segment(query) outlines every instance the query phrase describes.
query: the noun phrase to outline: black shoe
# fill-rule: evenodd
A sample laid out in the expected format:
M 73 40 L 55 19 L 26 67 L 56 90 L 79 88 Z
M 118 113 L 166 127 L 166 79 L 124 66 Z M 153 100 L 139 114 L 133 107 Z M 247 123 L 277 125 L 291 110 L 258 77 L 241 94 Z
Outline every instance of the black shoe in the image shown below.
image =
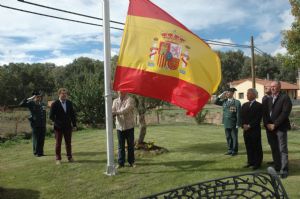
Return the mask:
M 228 152 L 223 155 L 231 155 L 233 153 L 230 152 Z
M 129 167 L 136 168 L 136 164 L 132 163 L 133 164 L 129 164 Z
M 256 170 L 260 168 L 260 165 L 256 165 L 258 166 L 253 166 L 253 168 L 251 169 Z
M 124 167 L 124 165 L 120 165 L 120 164 L 116 166 L 116 169 L 120 169 Z

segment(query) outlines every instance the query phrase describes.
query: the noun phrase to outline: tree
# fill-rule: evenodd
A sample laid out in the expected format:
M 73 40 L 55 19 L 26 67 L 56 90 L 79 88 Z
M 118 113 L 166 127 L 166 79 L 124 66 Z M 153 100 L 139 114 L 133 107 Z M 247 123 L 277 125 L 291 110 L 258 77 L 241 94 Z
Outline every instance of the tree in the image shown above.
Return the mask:
M 292 61 L 294 65 L 296 65 L 299 69 L 300 65 L 300 1 L 298 0 L 289 0 L 291 5 L 292 9 L 291 11 L 293 16 L 295 17 L 295 21 L 292 24 L 291 30 L 287 30 L 283 31 L 283 37 L 282 45 L 287 48 L 288 52 L 291 56 Z
M 81 58 L 76 59 L 70 64 L 67 65 L 64 70 L 60 69 L 55 72 L 63 72 L 56 78 L 58 87 L 66 87 L 70 92 L 70 96 L 73 102 L 80 122 L 94 126 L 101 124 L 104 125 L 105 115 L 105 109 L 104 88 L 104 73 L 103 62 L 84 57 L 79 57 Z
M 221 91 L 227 88 L 228 87 L 228 83 L 230 82 L 238 79 L 243 67 L 245 57 L 242 51 L 238 51 L 218 52 L 219 55 L 221 60 L 222 72 L 222 81 L 219 87 L 219 91 Z
M 15 63 L 11 63 L 1 67 L 1 72 L 0 76 L 1 84 L 0 89 L 1 95 L 4 95 L 0 99 L 0 105 L 14 105 L 18 103 L 22 99 L 26 97 L 30 96 L 33 90 L 40 90 L 45 93 L 52 93 L 55 87 L 54 79 L 51 72 L 55 65 L 46 63 L 47 64 L 33 64 Z
M 258 78 L 265 79 L 269 78 L 270 79 L 275 79 L 277 73 L 278 75 L 279 71 L 279 64 L 276 58 L 272 57 L 273 56 L 266 54 L 262 54 L 264 55 L 255 55 L 255 63 L 256 69 L 255 67 L 256 77 Z M 245 61 L 240 78 L 247 78 L 251 77 L 251 58 L 249 57 L 248 56 L 245 60 Z
M 139 145 L 143 145 L 145 141 L 144 142 L 147 131 L 147 126 L 145 118 L 145 115 L 148 110 L 153 109 L 159 106 L 161 106 L 165 103 L 163 101 L 151 98 L 147 98 L 142 96 L 136 95 L 132 96 L 134 97 L 138 114 L 139 121 L 140 127 L 139 137 L 137 141 L 138 146 Z
M 92 125 L 94 127 L 98 125 L 104 125 L 105 115 L 105 100 L 103 96 L 104 94 L 104 90 L 103 79 L 100 74 L 84 74 L 84 78 L 80 82 L 75 80 L 68 87 L 70 91 L 70 96 L 75 106 L 76 112 L 78 112 L 78 119 L 81 123 L 88 124 Z
M 278 68 L 280 73 L 276 74 L 275 79 L 276 79 L 289 82 L 291 83 L 295 83 L 297 79 L 298 73 L 297 67 L 295 65 L 290 55 L 283 55 L 279 54 L 275 57 L 280 67 Z

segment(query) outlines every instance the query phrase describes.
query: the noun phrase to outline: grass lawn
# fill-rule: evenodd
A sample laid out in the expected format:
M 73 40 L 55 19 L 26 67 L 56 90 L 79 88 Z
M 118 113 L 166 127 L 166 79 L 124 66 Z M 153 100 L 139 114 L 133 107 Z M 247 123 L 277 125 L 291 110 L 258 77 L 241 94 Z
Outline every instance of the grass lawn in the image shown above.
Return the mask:
M 104 130 L 86 130 L 74 133 L 73 144 L 74 163 L 67 163 L 65 156 L 62 165 L 55 165 L 54 156 L 54 138 L 47 138 L 45 145 L 45 157 L 37 158 L 32 155 L 31 141 L 24 141 L 14 145 L 6 146 L 0 145 L 0 198 L 11 199 L 70 199 L 115 198 L 119 199 L 126 198 L 137 198 L 176 187 L 210 179 L 217 178 L 249 172 L 249 170 L 242 168 L 246 161 L 245 149 L 241 131 L 239 132 L 240 150 L 238 156 L 232 157 L 223 155 L 226 150 L 224 133 L 222 127 L 205 125 L 201 126 L 183 124 L 163 125 L 149 127 L 146 140 L 155 142 L 155 144 L 167 148 L 170 152 L 159 155 L 153 155 L 149 154 L 137 155 L 136 160 L 137 168 L 126 167 L 120 170 L 118 175 L 112 177 L 102 174 L 106 169 L 106 138 Z M 291 131 L 289 135 L 290 176 L 282 182 L 291 198 L 300 198 L 299 186 L 300 182 L 300 131 Z M 271 160 L 270 150 L 263 131 L 264 162 Z M 264 171 L 268 165 L 264 164 L 262 170 Z M 117 141 L 115 136 L 115 150 Z

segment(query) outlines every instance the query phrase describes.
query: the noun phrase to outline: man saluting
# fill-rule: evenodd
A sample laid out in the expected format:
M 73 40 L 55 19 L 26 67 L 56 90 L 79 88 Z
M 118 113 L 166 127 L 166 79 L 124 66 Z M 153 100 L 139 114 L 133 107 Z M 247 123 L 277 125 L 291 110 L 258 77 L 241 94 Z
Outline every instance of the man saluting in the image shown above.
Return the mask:
M 227 141 L 228 151 L 224 154 L 233 156 L 237 155 L 238 151 L 238 129 L 240 125 L 240 113 L 241 105 L 240 101 L 233 98 L 233 95 L 236 90 L 235 88 L 229 88 L 228 90 L 224 92 L 219 96 L 217 98 L 215 104 L 221 106 L 223 106 L 223 124 L 224 124 L 226 139 Z
M 32 130 L 32 132 L 33 154 L 37 157 L 39 157 L 44 156 L 44 152 L 43 150 L 45 137 L 46 127 L 46 106 L 42 101 L 42 93 L 38 91 L 34 91 L 32 94 L 32 97 L 23 100 L 20 104 L 21 107 L 27 107 L 30 111 L 31 114 L 29 118 L 30 123 Z

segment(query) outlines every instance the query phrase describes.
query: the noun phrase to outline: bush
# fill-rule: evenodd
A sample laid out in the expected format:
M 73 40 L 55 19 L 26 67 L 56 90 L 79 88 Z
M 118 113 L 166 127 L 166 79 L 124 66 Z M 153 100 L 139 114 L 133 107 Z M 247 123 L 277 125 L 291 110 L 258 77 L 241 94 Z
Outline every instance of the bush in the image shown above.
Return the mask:
M 195 120 L 197 124 L 200 124 L 204 122 L 205 118 L 209 111 L 207 110 L 203 110 L 203 109 L 196 115 Z

